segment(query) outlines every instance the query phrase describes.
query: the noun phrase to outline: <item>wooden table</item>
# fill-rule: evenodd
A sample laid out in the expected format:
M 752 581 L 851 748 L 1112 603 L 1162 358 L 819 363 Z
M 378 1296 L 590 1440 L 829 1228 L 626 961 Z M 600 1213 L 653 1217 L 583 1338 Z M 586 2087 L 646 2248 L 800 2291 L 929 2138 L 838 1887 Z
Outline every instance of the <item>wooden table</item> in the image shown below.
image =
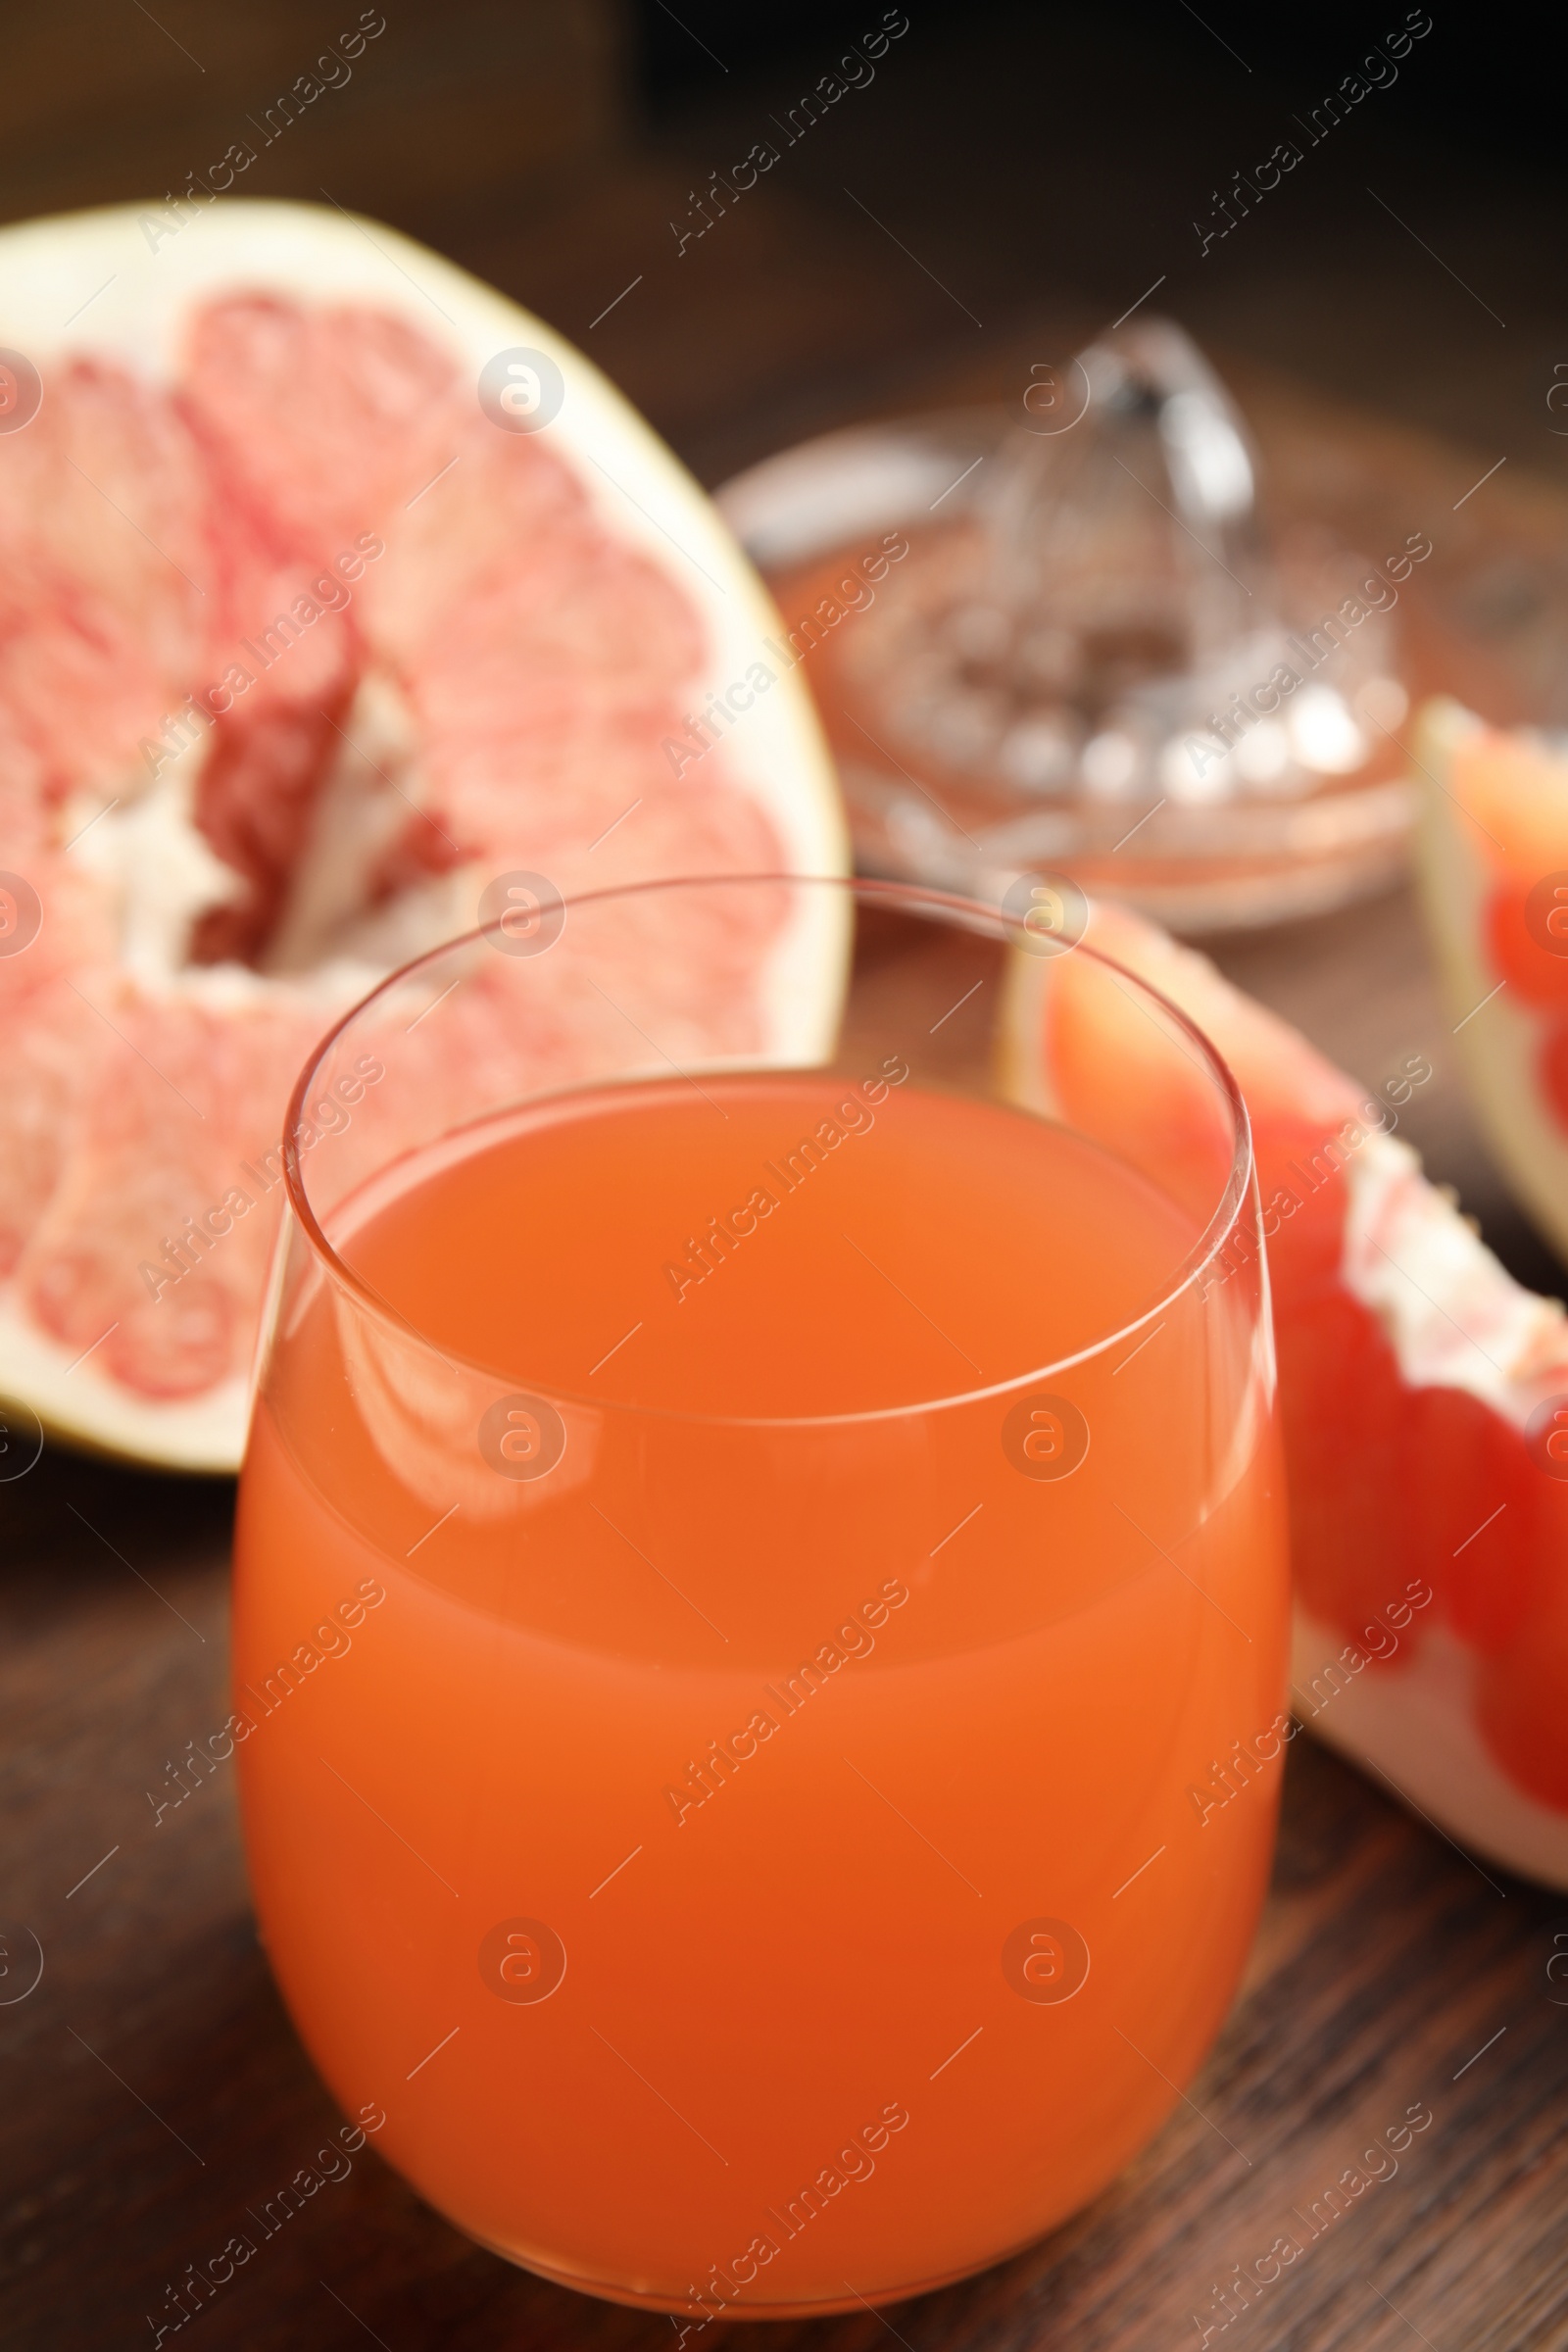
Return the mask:
M 1481 1868 L 1338 1760 L 1303 1740 L 1292 1746 L 1274 1887 L 1242 1990 L 1214 2053 L 1151 2149 L 1093 2209 L 1012 2264 L 913 2305 L 760 2336 L 840 2346 L 1031 2346 L 1133 2352 L 1200 2343 L 1234 2264 L 1254 2265 L 1388 2127 L 1421 2104 L 1433 2117 L 1385 2182 L 1370 2188 L 1213 2341 L 1226 2347 L 1505 2352 L 1568 2344 L 1568 1987 L 1549 1983 L 1545 1965 L 1568 1903 Z M 0 2063 L 4 2220 L 0 2344 L 32 2352 L 98 2352 L 151 2342 L 168 2285 L 221 2247 L 241 2215 L 308 2161 L 338 2120 L 282 2015 L 248 1908 L 230 1775 L 222 1771 L 159 1823 L 150 1797 L 185 1745 L 225 1714 L 227 1488 L 144 1477 L 50 1452 L 28 1476 L 0 1490 L 5 1875 Z M 306 2352 L 374 2340 L 393 2352 L 583 2344 L 669 2346 L 669 2323 L 573 2297 L 476 2250 L 436 2218 L 367 2148 L 202 2314 L 188 2342 Z M 1408 901 L 1401 894 L 1282 933 L 1225 943 L 1221 960 L 1369 1082 L 1412 1050 L 1431 1054 L 1437 1074 L 1409 1127 L 1521 1273 L 1551 1285 L 1550 1262 L 1501 1194 L 1471 1121 Z M 1246 387 L 1265 441 L 1414 502 L 1482 471 L 1467 452 L 1415 443 L 1253 374 Z

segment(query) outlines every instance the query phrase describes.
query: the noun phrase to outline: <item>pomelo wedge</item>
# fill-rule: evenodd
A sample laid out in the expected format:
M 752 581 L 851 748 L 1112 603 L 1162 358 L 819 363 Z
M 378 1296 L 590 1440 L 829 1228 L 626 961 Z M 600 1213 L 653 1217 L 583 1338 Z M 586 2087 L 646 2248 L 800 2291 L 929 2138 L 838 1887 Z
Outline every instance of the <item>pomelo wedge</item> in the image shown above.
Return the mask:
M 1467 1082 L 1492 1149 L 1518 1199 L 1563 1257 L 1568 1258 L 1568 750 L 1539 734 L 1495 729 L 1445 699 L 1422 712 L 1418 757 L 1426 772 L 1418 841 L 1422 906 L 1461 1050 Z
M 485 886 L 526 872 L 566 896 L 631 879 L 720 871 L 844 871 L 847 854 L 831 768 L 804 688 L 765 661 L 776 613 L 705 495 L 592 364 L 537 319 L 394 232 L 326 208 L 220 200 L 205 208 L 130 207 L 34 222 L 0 233 L 0 1391 L 63 1435 L 156 1464 L 231 1470 L 242 1446 L 254 1336 L 279 1199 L 276 1147 L 291 1079 L 331 1018 L 398 961 L 475 923 Z M 838 966 L 829 945 L 785 958 L 797 982 L 780 990 L 778 943 L 664 942 L 716 1044 L 750 1052 L 832 1019 Z M 445 1068 L 483 1049 L 483 1002 L 442 1026 Z
M 1085 936 L 1177 1003 L 1212 1039 L 1242 1084 L 1252 1123 L 1267 1245 L 1290 1488 L 1296 1608 L 1292 1703 L 1302 1722 L 1382 1779 L 1448 1835 L 1513 1869 L 1568 1886 L 1568 1325 L 1561 1307 L 1516 1286 L 1393 1129 L 1421 1071 L 1411 1068 L 1371 1099 L 1276 1016 L 1230 986 L 1208 961 L 1123 907 L 1096 905 Z M 1191 1131 L 1179 1083 L 1160 1084 L 1153 1032 L 1145 1082 L 1134 1080 L 1146 1024 L 1134 1002 L 1112 1015 L 1103 990 L 1078 985 L 1072 953 L 1046 958 L 1018 953 L 1011 969 L 1005 1080 L 1014 1098 L 1044 1111 L 1087 1114 L 1102 1137 L 1124 1117 L 1146 1160 L 1154 1134 L 1178 1174 Z

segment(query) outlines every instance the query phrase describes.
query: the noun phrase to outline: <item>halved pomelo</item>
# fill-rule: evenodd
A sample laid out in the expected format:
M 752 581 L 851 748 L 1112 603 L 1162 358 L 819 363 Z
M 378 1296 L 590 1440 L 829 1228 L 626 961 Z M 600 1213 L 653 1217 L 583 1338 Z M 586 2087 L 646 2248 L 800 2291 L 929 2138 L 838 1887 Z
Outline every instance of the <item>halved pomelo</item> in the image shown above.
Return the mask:
M 1423 909 L 1456 1030 L 1469 1088 L 1492 1149 L 1518 1199 L 1566 1259 L 1568 1255 L 1568 751 L 1532 731 L 1494 729 L 1446 699 L 1422 712 L 1417 754 L 1427 774 L 1418 839 Z
M 156 1463 L 227 1470 L 240 1456 L 256 1320 L 279 1198 L 277 1138 L 291 1079 L 330 1018 L 396 962 L 476 921 L 482 890 L 532 875 L 564 896 L 625 880 L 715 871 L 844 871 L 846 849 L 831 769 L 804 688 L 765 656 L 776 614 L 708 499 L 593 366 L 540 321 L 393 231 L 317 207 L 220 200 L 206 208 L 131 207 L 35 222 L 0 233 L 0 1389 L 62 1433 Z M 793 956 L 789 1004 L 754 941 L 670 942 L 695 1020 L 731 1051 L 765 1051 L 782 1024 L 831 1020 L 838 963 L 831 952 Z M 483 989 L 441 1025 L 444 1066 L 484 1051 Z
M 1208 1035 L 1238 1076 L 1251 1115 L 1270 1273 L 1290 1491 L 1295 1590 L 1294 1707 L 1315 1733 L 1373 1770 L 1448 1833 L 1512 1868 L 1568 1886 L 1568 1325 L 1561 1306 L 1519 1288 L 1392 1130 L 1423 1072 L 1418 1057 L 1372 1099 L 1280 1019 L 1230 986 L 1208 961 L 1123 907 L 1096 905 L 1086 937 L 1176 1002 Z M 1107 1141 L 1123 1118 L 1146 1165 L 1153 1134 L 1177 1172 L 1194 1143 L 1181 1089 L 1137 1004 L 1079 982 L 1074 956 L 1014 955 L 1005 1079 L 1014 1098 L 1040 1110 L 1081 1115 Z

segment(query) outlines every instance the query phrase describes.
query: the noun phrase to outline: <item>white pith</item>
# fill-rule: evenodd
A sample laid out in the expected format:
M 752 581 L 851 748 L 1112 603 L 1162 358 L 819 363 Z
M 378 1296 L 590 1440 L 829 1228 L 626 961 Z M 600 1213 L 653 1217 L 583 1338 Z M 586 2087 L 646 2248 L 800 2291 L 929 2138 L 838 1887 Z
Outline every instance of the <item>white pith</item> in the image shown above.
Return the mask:
M 566 386 L 549 446 L 570 466 L 603 525 L 673 576 L 704 616 L 708 658 L 691 690 L 694 710 L 743 676 L 781 626 L 774 607 L 707 497 L 619 393 L 577 351 L 533 316 L 394 231 L 322 207 L 220 199 L 171 232 L 158 202 L 44 220 L 0 231 L 0 341 L 27 353 L 44 374 L 58 358 L 79 352 L 111 357 L 152 381 L 172 377 L 191 306 L 230 290 L 275 290 L 298 300 L 373 302 L 451 353 L 468 382 L 496 353 L 526 346 L 554 360 Z M 76 797 L 61 812 L 58 840 L 113 893 L 121 912 L 121 964 L 141 994 L 225 1006 L 285 990 L 329 1020 L 387 970 L 471 923 L 476 877 L 466 868 L 416 885 L 368 917 L 359 888 L 392 828 L 421 797 L 417 749 L 390 682 L 370 676 L 360 687 L 350 731 L 405 797 L 394 801 L 364 760 L 346 752 L 329 779 L 263 971 L 234 964 L 193 967 L 184 959 L 195 919 L 232 893 L 233 879 L 192 825 L 193 789 L 208 744 L 200 735 L 153 780 L 138 764 L 120 792 Z M 123 1389 L 32 1325 L 8 1285 L 0 1287 L 0 1392 L 30 1407 L 56 1433 L 147 1462 L 207 1471 L 237 1468 L 248 1410 L 248 1383 L 235 1379 L 198 1397 L 158 1402 Z M 788 870 L 828 875 L 848 871 L 847 844 L 830 760 L 801 679 L 783 675 L 726 737 L 726 774 L 766 812 Z M 841 998 L 848 911 L 807 893 L 797 919 L 775 946 L 761 984 L 780 1056 L 808 1059 L 830 1050 Z
M 194 821 L 196 791 L 212 738 L 196 733 L 154 778 L 139 760 L 108 798 L 78 792 L 64 806 L 57 831 L 75 861 L 104 886 L 118 929 L 119 968 L 152 999 L 177 997 L 221 1010 L 273 995 L 284 985 L 327 1019 L 392 969 L 453 936 L 471 921 L 476 868 L 461 866 L 408 887 L 371 909 L 369 884 L 377 860 L 426 797 L 413 722 L 395 682 L 372 669 L 360 680 L 337 756 L 325 781 L 278 920 L 258 965 L 191 963 L 191 936 L 201 915 L 243 895 L 244 879 L 216 855 Z
M 1446 1195 L 1425 1180 L 1417 1154 L 1396 1137 L 1374 1132 L 1351 1153 L 1345 1169 L 1348 1198 L 1341 1271 L 1347 1290 L 1381 1322 L 1395 1349 L 1403 1379 L 1410 1387 L 1443 1386 L 1465 1391 L 1521 1429 L 1546 1386 L 1568 1382 L 1568 1319 L 1561 1304 L 1531 1293 L 1514 1281 Z

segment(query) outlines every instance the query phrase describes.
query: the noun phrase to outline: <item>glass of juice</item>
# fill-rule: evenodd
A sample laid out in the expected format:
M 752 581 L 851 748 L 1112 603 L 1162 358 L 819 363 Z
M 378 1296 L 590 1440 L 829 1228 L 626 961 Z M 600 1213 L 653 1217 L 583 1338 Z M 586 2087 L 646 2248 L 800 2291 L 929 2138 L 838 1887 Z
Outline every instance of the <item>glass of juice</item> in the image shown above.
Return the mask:
M 297 1085 L 283 1152 L 289 1196 L 238 1512 L 233 1716 L 252 1886 L 270 1960 L 302 2039 L 348 2117 L 430 2203 L 479 2242 L 560 2282 L 676 2314 L 679 2339 L 720 2318 L 818 2313 L 909 2295 L 1003 2258 L 1090 2200 L 1151 2136 L 1200 2064 L 1231 2001 L 1267 1881 L 1282 1742 L 1288 1598 L 1267 1292 L 1246 1113 L 1229 1073 L 1184 1015 L 1084 944 L 1050 892 L 1011 912 L 873 882 L 704 878 L 561 901 L 539 877 L 508 876 L 491 923 L 390 978 L 330 1034 Z

